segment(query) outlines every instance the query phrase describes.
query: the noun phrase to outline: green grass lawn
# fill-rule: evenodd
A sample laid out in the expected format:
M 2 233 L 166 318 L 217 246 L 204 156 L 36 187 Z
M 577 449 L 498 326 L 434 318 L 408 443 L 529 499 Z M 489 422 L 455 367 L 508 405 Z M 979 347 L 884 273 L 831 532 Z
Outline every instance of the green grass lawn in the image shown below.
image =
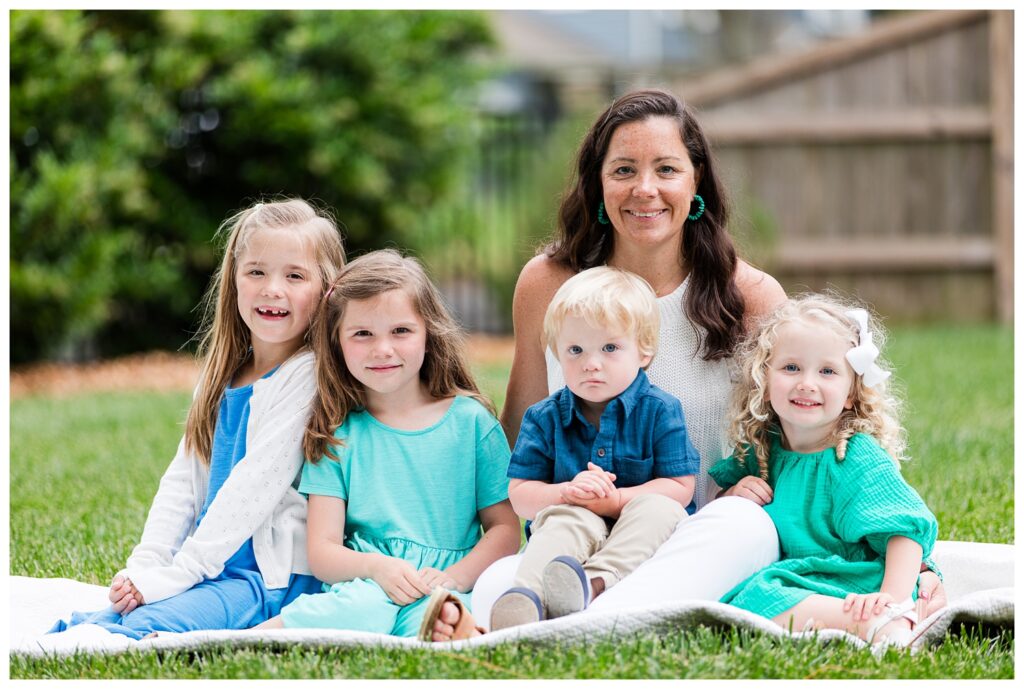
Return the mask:
M 790 641 L 727 629 L 703 629 L 660 636 L 634 635 L 614 645 L 604 642 L 557 647 L 516 644 L 459 653 L 378 649 L 320 650 L 272 647 L 259 651 L 218 649 L 178 654 L 132 653 L 112 657 L 82 656 L 56 661 L 11 657 L 12 678 L 495 678 L 845 678 L 1013 678 L 1014 633 L 970 627 L 948 638 L 945 644 L 912 657 L 892 651 L 882 661 L 848 645 Z M 188 394 L 105 393 L 58 399 L 35 396 L 11 401 L 10 520 L 10 574 L 68 578 L 104 585 L 124 562 L 141 529 L 151 499 L 180 436 Z M 917 488 L 939 519 L 941 539 L 1013 543 L 1013 341 L 1011 328 L 976 326 L 896 329 L 892 334 L 889 355 L 909 396 L 906 420 L 913 460 L 903 467 L 908 481 Z M 508 368 L 491 366 L 478 369 L 481 386 L 501 407 Z

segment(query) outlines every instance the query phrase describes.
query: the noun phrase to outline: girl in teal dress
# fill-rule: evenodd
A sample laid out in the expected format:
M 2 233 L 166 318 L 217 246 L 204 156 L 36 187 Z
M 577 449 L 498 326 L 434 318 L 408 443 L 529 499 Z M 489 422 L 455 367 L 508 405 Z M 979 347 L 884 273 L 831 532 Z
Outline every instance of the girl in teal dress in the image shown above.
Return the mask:
M 846 630 L 879 647 L 909 645 L 923 632 L 915 612 L 916 588 L 924 557 L 926 566 L 937 536 L 937 521 L 914 489 L 900 475 L 899 461 L 904 459 L 905 433 L 898 421 L 899 402 L 891 389 L 888 372 L 880 368 L 872 334 L 880 335 L 865 309 L 848 307 L 833 296 L 807 295 L 789 300 L 767 319 L 737 355 L 741 378 L 734 397 L 732 435 L 737 447 L 733 456 L 717 463 L 709 472 L 724 494 L 740 496 L 764 506 L 777 527 L 782 559 L 749 577 L 723 596 L 721 601 L 758 613 L 793 631 L 828 628 Z
M 463 335 L 418 262 L 388 250 L 373 252 L 348 264 L 323 300 L 312 331 L 317 364 L 317 393 L 304 439 L 306 461 L 298 491 L 308 495 L 308 557 L 313 574 L 323 582 L 322 592 L 301 596 L 260 627 L 327 628 L 416 636 L 422 625 L 431 629 L 439 607 L 446 601 L 468 606 L 471 589 L 480 573 L 495 560 L 518 551 L 520 524 L 507 498 L 509 446 L 491 405 L 480 393 L 467 365 Z M 422 624 L 431 608 L 433 618 Z

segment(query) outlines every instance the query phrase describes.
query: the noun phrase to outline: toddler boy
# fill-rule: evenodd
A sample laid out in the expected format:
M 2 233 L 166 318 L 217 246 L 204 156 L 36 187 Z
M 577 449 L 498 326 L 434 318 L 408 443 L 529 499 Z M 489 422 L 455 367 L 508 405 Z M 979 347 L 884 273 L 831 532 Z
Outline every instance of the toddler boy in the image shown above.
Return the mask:
M 636 569 L 670 536 L 680 519 L 693 509 L 692 497 L 700 459 L 688 438 L 679 400 L 650 384 L 644 371 L 656 352 L 660 318 L 656 296 L 646 281 L 631 273 L 606 266 L 583 271 L 566 281 L 557 291 L 544 317 L 544 338 L 559 360 L 567 386 L 527 409 L 509 465 L 509 496 L 517 514 L 531 520 L 530 536 L 512 587 L 498 598 L 491 610 L 490 630 L 561 616 L 587 608 L 592 599 Z

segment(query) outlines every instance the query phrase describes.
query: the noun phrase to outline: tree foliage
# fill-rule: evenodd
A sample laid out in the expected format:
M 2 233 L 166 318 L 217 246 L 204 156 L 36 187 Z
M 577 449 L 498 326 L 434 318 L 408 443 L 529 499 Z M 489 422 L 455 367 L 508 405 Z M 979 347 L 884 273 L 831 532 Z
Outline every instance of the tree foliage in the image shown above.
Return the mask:
M 16 362 L 42 357 L 76 358 L 182 344 L 195 320 L 192 310 L 206 286 L 217 256 L 211 238 L 222 217 L 260 198 L 279 194 L 308 197 L 336 211 L 351 253 L 414 237 L 419 215 L 450 194 L 455 171 L 468 146 L 474 86 L 484 74 L 474 57 L 491 45 L 485 17 L 473 12 L 365 11 L 16 11 L 11 13 L 11 357 Z

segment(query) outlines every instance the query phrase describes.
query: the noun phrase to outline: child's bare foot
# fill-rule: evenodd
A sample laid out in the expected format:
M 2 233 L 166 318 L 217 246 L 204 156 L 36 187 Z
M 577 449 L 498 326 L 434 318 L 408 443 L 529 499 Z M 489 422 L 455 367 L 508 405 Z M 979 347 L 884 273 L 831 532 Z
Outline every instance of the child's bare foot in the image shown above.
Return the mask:
M 454 634 L 456 625 L 459 623 L 461 618 L 460 609 L 455 603 L 449 601 L 444 603 L 435 623 L 431 639 L 435 642 L 444 642 L 451 641 Z M 469 636 L 473 637 L 481 635 L 482 631 L 474 625 L 470 625 Z

